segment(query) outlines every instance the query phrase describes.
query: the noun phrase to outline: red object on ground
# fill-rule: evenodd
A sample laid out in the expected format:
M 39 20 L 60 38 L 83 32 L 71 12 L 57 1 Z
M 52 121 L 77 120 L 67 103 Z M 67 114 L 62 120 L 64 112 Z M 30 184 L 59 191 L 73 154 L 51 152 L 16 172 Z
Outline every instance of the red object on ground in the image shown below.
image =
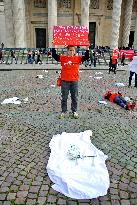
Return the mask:
M 56 45 L 66 45 L 83 46 L 87 46 L 89 45 L 88 38 L 88 28 L 85 26 L 54 26 L 53 31 L 53 44 Z
M 120 58 L 122 58 L 122 54 L 124 53 L 125 54 L 125 58 L 131 59 L 129 60 L 132 61 L 133 59 L 134 54 L 135 56 L 134 50 L 120 50 Z

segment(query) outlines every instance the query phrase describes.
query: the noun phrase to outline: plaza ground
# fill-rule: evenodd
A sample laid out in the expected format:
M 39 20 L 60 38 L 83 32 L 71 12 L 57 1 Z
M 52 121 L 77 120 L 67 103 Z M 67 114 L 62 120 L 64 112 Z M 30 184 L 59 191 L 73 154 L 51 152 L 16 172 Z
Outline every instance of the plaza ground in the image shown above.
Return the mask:
M 102 100 L 102 96 L 105 90 L 109 89 L 113 91 L 119 91 L 125 96 L 132 97 L 137 103 L 137 88 L 134 87 L 128 88 L 128 80 L 129 74 L 126 66 L 119 68 L 116 75 L 112 73 L 108 75 L 107 66 L 96 67 L 102 70 L 81 70 L 80 74 L 79 93 L 79 106 L 78 111 L 79 115 L 79 119 L 71 119 L 68 114 L 64 120 L 59 120 L 58 116 L 60 113 L 60 88 L 56 87 L 56 81 L 58 74 L 59 65 L 0 65 L 0 103 L 6 98 L 18 96 L 21 101 L 20 105 L 9 104 L 5 105 L 0 105 L 0 205 L 12 205 L 17 204 L 40 205 L 44 204 L 67 205 L 137 205 L 137 108 L 133 111 L 128 111 L 121 108 L 117 105 L 109 103 L 107 105 L 99 104 L 97 100 Z M 55 191 L 51 187 L 52 183 L 47 174 L 46 167 L 50 154 L 49 143 L 53 135 L 64 132 L 81 132 L 87 130 L 92 130 L 93 134 L 91 141 L 96 147 L 109 156 L 106 162 L 110 178 L 110 186 L 106 196 L 88 200 L 75 200 L 67 197 Z M 121 82 L 126 85 L 123 87 L 116 87 L 115 82 Z M 68 103 L 68 112 L 69 114 L 71 104 L 69 96 Z M 38 75 L 43 75 L 42 79 L 36 77 Z M 28 102 L 22 100 L 28 97 Z M 32 68 L 36 70 L 26 70 Z M 103 77 L 98 79 L 94 77 Z

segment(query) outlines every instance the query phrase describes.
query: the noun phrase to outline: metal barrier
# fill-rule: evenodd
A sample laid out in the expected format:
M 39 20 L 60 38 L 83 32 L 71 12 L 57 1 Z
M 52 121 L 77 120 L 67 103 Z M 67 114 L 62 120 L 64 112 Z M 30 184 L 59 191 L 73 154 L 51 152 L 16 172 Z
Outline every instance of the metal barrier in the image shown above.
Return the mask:
M 14 64 L 12 63 L 19 64 L 30 64 L 37 63 L 37 55 L 39 51 L 40 53 L 40 57 L 41 61 L 45 64 L 58 64 L 52 57 L 51 48 L 40 48 L 42 49 L 34 48 L 4 48 L 6 49 L 2 50 L 3 59 L 3 63 L 6 64 Z M 110 60 L 110 56 L 111 50 L 107 49 L 109 50 L 102 51 L 104 50 L 100 50 L 100 52 L 95 52 L 97 53 L 96 58 L 96 63 L 99 65 L 108 65 Z M 65 48 L 56 48 L 57 54 L 65 54 L 67 51 L 67 49 Z M 35 53 L 35 58 L 32 58 L 32 55 L 30 61 L 28 61 L 28 53 L 31 52 L 32 54 L 33 50 Z M 84 49 L 77 49 L 77 55 L 84 55 L 85 51 Z M 89 61 L 92 61 L 92 56 L 93 50 L 90 50 L 90 56 Z M 13 51 L 14 55 L 14 57 L 11 55 L 11 51 Z

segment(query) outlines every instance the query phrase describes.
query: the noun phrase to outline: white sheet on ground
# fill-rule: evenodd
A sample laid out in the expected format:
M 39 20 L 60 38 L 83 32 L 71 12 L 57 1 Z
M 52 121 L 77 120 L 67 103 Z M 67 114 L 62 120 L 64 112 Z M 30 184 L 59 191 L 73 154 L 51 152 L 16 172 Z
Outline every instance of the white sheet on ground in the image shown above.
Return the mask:
M 63 132 L 60 136 L 60 134 L 54 135 L 49 144 L 51 151 L 49 160 L 47 166 L 47 171 L 50 178 L 55 184 L 51 187 L 55 190 L 69 197 L 77 199 L 88 199 L 95 198 L 99 196 L 107 195 L 107 190 L 109 187 L 109 175 L 105 163 L 107 156 L 103 152 L 99 150 L 91 143 L 90 136 L 92 136 L 92 131 L 88 130 L 80 133 L 67 133 Z M 73 160 L 69 159 L 68 155 L 68 151 L 70 148 L 70 146 L 76 146 L 79 150 L 81 156 L 96 156 L 94 157 L 85 157 L 81 159 Z
M 126 85 L 123 83 L 115 83 L 115 86 L 120 87 L 124 87 Z
M 21 102 L 18 97 L 14 97 L 6 99 L 0 104 L 21 104 Z
M 102 100 L 97 101 L 101 104 L 103 104 L 107 105 L 107 102 Z

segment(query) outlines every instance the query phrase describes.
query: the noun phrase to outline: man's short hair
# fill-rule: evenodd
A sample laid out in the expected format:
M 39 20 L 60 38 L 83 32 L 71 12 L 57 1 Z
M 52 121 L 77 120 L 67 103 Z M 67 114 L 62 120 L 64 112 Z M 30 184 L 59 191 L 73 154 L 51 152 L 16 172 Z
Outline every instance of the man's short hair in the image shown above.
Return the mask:
M 76 47 L 72 45 L 68 45 L 67 48 L 68 50 L 73 47 L 75 48 Z

